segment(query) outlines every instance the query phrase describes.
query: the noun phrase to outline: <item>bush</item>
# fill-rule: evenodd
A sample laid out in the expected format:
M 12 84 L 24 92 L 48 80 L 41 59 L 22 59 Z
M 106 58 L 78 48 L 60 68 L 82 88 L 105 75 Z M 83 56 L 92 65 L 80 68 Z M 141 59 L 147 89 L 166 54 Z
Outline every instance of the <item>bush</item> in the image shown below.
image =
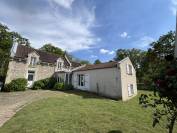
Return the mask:
M 56 80 L 52 77 L 50 78 L 48 78 L 37 81 L 35 81 L 32 88 L 33 90 L 42 89 L 53 89 L 56 82 Z
M 7 83 L 4 87 L 4 90 L 8 92 L 15 91 L 25 91 L 27 86 L 27 80 L 24 78 L 20 78 L 13 80 L 8 84 Z
M 64 87 L 65 90 L 70 90 L 74 89 L 73 85 L 71 84 L 65 84 Z
M 57 83 L 56 83 L 54 87 L 55 90 L 70 90 L 74 89 L 73 85 L 71 84 Z
M 54 87 L 55 90 L 64 90 L 64 83 L 56 83 Z
M 31 89 L 35 90 L 42 89 L 46 86 L 45 85 L 43 81 L 41 80 L 34 82 L 33 87 Z

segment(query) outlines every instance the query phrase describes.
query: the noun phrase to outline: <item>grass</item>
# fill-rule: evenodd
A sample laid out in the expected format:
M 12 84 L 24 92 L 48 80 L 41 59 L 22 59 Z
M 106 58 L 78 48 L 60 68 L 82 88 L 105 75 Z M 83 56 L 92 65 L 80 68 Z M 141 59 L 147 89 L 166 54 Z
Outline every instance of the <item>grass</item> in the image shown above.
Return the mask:
M 157 132 L 164 133 L 168 131 L 163 129 L 160 125 L 155 128 L 152 128 L 152 111 L 149 109 L 143 109 L 139 106 L 138 101 L 138 96 L 126 102 L 112 100 L 99 97 L 92 94 L 87 93 L 83 92 L 70 92 L 59 95 L 61 96 L 55 96 L 35 102 L 25 107 L 21 110 L 11 119 L 2 127 L 0 129 L 0 133 L 159 133 Z M 140 91 L 140 93 L 148 93 L 144 91 Z M 177 132 L 176 128 L 174 132 Z

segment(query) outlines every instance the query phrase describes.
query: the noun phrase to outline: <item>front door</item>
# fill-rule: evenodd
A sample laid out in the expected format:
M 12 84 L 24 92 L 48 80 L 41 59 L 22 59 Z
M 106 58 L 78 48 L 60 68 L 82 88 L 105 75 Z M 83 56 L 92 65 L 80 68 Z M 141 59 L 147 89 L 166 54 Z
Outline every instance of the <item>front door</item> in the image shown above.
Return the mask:
M 34 80 L 35 72 L 33 71 L 28 71 L 28 87 L 32 87 Z

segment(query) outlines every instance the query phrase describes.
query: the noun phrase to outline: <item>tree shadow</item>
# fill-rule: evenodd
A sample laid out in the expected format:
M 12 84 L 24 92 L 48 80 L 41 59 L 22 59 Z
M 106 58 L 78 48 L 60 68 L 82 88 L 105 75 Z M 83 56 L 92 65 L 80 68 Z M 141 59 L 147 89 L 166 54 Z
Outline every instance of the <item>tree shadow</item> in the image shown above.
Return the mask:
M 118 130 L 112 130 L 107 133 L 124 133 L 122 131 Z

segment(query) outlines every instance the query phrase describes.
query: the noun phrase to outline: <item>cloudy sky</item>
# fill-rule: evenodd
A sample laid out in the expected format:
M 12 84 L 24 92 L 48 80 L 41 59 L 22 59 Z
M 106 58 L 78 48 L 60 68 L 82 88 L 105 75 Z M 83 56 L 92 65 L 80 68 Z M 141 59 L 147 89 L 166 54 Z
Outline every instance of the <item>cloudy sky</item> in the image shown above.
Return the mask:
M 46 43 L 51 43 L 61 48 L 70 52 L 75 56 L 79 58 L 89 60 L 92 62 L 98 58 L 102 61 L 107 61 L 112 59 L 115 55 L 115 50 L 121 48 L 138 48 L 146 50 L 151 42 L 158 39 L 158 37 L 166 33 L 171 30 L 175 30 L 175 15 L 177 4 L 177 0 L 0 0 L 0 22 L 7 25 L 12 31 L 16 31 L 30 40 L 32 47 L 39 48 Z

